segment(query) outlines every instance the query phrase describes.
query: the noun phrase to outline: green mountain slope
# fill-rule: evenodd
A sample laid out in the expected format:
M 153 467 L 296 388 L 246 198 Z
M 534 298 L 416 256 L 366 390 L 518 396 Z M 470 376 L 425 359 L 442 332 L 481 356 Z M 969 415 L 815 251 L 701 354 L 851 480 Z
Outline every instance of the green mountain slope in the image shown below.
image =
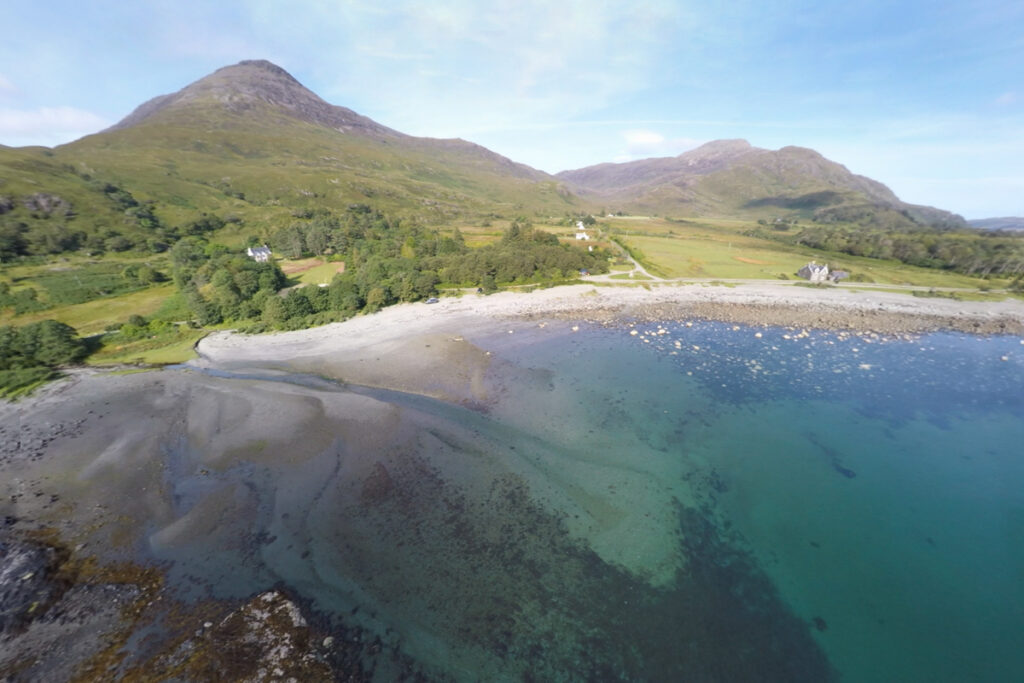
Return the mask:
M 157 202 L 162 216 L 171 222 L 188 220 L 203 212 L 233 213 L 247 219 L 270 220 L 294 210 L 313 206 L 339 209 L 363 201 L 429 222 L 492 212 L 542 211 L 560 214 L 578 202 L 554 178 L 465 141 L 418 138 L 394 131 L 348 109 L 326 103 L 277 66 L 265 61 L 249 61 L 221 69 L 174 94 L 153 98 L 112 128 L 55 149 L 55 157 L 79 172 L 129 186 L 134 194 Z
M 676 157 L 648 159 L 618 164 L 604 164 L 556 174 L 582 197 L 636 211 L 695 216 L 722 216 L 748 218 L 769 216 L 800 217 L 825 222 L 859 222 L 873 220 L 895 227 L 911 227 L 924 224 L 945 227 L 965 227 L 962 217 L 937 209 L 906 204 L 881 183 L 852 173 L 843 166 L 827 159 L 813 150 L 797 147 L 785 147 L 776 151 L 757 148 L 742 140 L 722 140 L 709 143 Z
M 136 244 L 141 246 L 154 237 L 152 207 L 138 200 L 125 188 L 77 171 L 51 150 L 40 147 L 14 148 L 0 146 L 0 264 L 25 253 L 46 254 L 83 249 L 97 251 L 126 249 Z

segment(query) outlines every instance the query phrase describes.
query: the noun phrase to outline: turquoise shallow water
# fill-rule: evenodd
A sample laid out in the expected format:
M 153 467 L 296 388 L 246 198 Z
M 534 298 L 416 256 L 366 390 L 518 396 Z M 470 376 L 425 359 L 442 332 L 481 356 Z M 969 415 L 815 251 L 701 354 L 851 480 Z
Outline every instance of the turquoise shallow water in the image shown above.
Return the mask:
M 165 443 L 165 479 L 182 516 L 196 510 L 215 522 L 203 533 L 174 534 L 154 529 L 144 553 L 170 563 L 170 580 L 185 594 L 241 597 L 282 584 L 330 618 L 361 625 L 437 672 L 468 680 L 491 678 L 678 680 L 1024 680 L 1024 659 L 1018 649 L 1024 602 L 1024 350 L 1018 339 L 935 334 L 904 341 L 694 321 L 619 327 L 520 326 L 468 340 L 492 353 L 487 406 L 464 407 L 395 392 L 342 387 L 294 377 L 318 401 L 372 406 L 382 416 L 339 432 L 331 446 L 287 467 L 241 458 L 231 467 L 198 475 L 203 449 L 185 440 Z M 380 431 L 371 442 L 360 438 L 358 425 Z
M 982 338 L 956 334 L 934 334 L 910 341 L 882 341 L 828 333 L 749 328 L 697 322 L 693 326 L 640 324 L 636 336 L 620 330 L 591 332 L 556 344 L 518 346 L 522 362 L 540 362 L 599 394 L 602 382 L 612 403 L 620 396 L 625 416 L 603 422 L 609 430 L 624 424 L 673 453 L 688 471 L 709 476 L 713 486 L 695 494 L 702 508 L 737 548 L 748 549 L 790 610 L 813 626 L 814 639 L 847 680 L 1022 680 L 1024 671 L 1018 640 L 1024 617 L 1024 363 L 1024 348 L 1016 338 Z

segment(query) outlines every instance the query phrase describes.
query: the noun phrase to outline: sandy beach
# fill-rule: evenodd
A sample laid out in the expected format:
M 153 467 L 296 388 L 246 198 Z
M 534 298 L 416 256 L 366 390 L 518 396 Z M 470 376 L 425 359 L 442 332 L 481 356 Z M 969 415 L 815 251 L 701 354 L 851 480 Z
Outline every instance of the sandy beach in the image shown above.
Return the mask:
M 390 307 L 378 313 L 312 329 L 258 336 L 221 332 L 206 337 L 198 344 L 199 365 L 230 363 L 289 361 L 331 353 L 338 356 L 372 347 L 374 353 L 398 350 L 410 336 L 429 334 L 458 334 L 461 330 L 492 326 L 502 320 L 547 319 L 605 322 L 620 320 L 679 320 L 697 318 L 747 324 L 847 330 L 857 333 L 906 334 L 946 329 L 979 334 L 1024 334 L 1024 301 L 1012 299 L 996 302 L 973 302 L 942 298 L 917 297 L 895 292 L 858 290 L 839 287 L 811 288 L 782 283 L 744 284 L 734 286 L 707 284 L 606 287 L 579 285 L 538 290 L 528 293 L 504 292 L 488 296 L 472 294 L 457 298 L 443 298 L 436 304 L 415 303 Z

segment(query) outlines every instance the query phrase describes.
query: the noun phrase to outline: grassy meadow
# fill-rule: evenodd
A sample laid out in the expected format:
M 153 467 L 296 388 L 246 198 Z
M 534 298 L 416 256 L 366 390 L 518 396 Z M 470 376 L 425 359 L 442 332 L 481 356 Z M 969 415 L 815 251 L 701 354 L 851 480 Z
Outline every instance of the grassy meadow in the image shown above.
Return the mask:
M 122 295 L 96 299 L 82 303 L 59 306 L 50 309 L 14 316 L 7 311 L 0 315 L 0 324 L 11 324 L 20 325 L 46 319 L 54 319 L 72 326 L 83 336 L 101 333 L 113 325 L 124 322 L 133 314 L 145 316 L 156 314 L 165 305 L 175 292 L 174 285 L 166 284 Z
M 798 246 L 791 246 L 743 234 L 755 226 L 751 221 L 724 219 L 673 220 L 647 217 L 621 217 L 601 221 L 601 227 L 619 238 L 653 275 L 668 278 L 780 279 L 796 279 L 796 271 L 811 259 L 868 278 L 873 283 L 925 287 L 980 289 L 985 288 L 998 288 L 1006 283 L 996 280 L 985 280 L 947 271 L 912 266 L 895 261 L 874 259 L 826 252 Z
M 197 341 L 210 331 L 201 329 L 193 329 L 187 326 L 175 326 L 172 331 L 138 340 L 125 341 L 112 340 L 105 344 L 88 358 L 89 364 L 100 366 L 127 364 L 149 364 L 160 365 L 184 362 L 195 357 L 194 347 Z
M 326 285 L 330 283 L 336 273 L 344 272 L 345 265 L 343 261 L 328 261 L 321 258 L 314 257 L 302 259 L 278 259 L 277 263 L 293 285 Z

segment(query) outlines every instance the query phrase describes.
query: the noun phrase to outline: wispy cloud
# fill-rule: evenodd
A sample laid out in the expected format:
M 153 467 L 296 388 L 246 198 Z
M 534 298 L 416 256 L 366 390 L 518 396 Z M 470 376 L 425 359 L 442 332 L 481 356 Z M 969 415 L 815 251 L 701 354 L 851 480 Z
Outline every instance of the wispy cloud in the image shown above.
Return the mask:
M 43 107 L 33 110 L 25 110 L 0 108 L 0 142 L 12 146 L 37 145 L 52 146 L 68 142 L 107 127 L 110 123 L 94 113 L 71 107 Z
M 406 131 L 433 135 L 462 134 L 470 127 L 485 126 L 489 128 L 568 120 L 645 89 L 658 71 L 658 54 L 683 19 L 677 3 L 658 0 L 628 5 L 610 0 L 570 0 L 555 4 L 541 0 L 501 0 L 495 3 L 398 1 L 384 5 L 357 0 L 343 4 L 319 3 L 306 9 L 323 33 L 335 36 L 307 73 L 329 100 L 363 109 Z M 280 15 L 276 23 L 288 23 L 281 10 L 266 6 L 267 16 Z
M 626 143 L 626 149 L 617 156 L 617 160 L 624 161 L 640 158 L 660 156 L 674 156 L 693 148 L 699 145 L 701 141 L 687 137 L 667 138 L 660 133 L 645 129 L 630 129 L 622 132 L 622 137 Z
M 1019 97 L 1016 92 L 1010 91 L 1002 93 L 994 101 L 995 105 L 1004 106 L 1012 104 L 1018 101 Z
M 0 73 L 0 95 L 7 93 L 12 93 L 16 91 L 16 87 L 14 85 L 4 74 Z

